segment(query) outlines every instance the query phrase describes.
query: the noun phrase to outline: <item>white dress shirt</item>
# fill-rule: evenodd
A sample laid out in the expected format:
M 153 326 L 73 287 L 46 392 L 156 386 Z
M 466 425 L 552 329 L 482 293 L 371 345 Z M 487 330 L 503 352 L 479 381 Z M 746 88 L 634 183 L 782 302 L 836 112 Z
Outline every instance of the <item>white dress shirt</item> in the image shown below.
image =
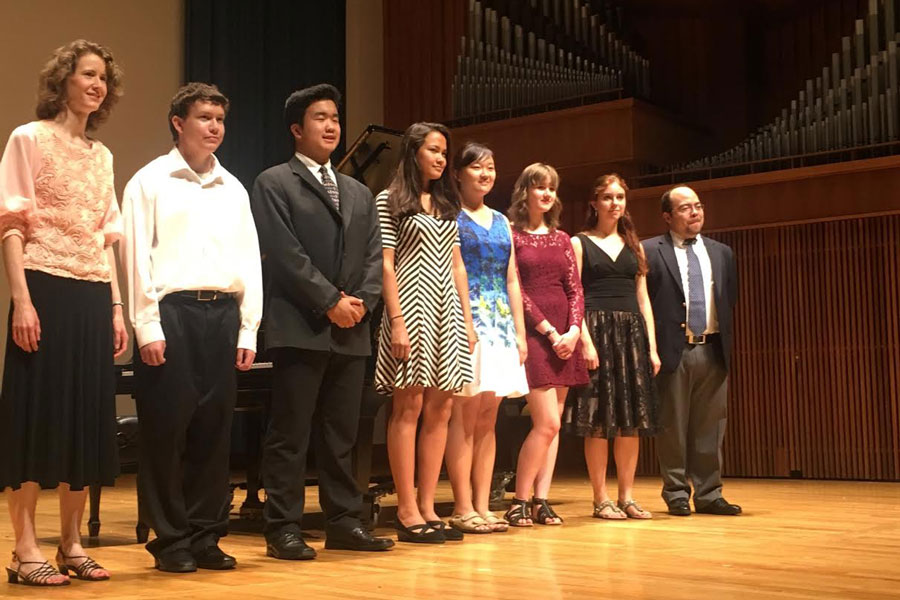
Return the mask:
M 214 169 L 202 177 L 190 168 L 176 147 L 146 165 L 134 175 L 125 188 L 122 208 L 125 236 L 120 248 L 128 279 L 129 313 L 139 348 L 152 342 L 165 340 L 160 321 L 159 301 L 169 293 L 186 290 L 212 290 L 235 293 L 241 320 L 237 347 L 255 351 L 257 332 L 262 314 L 263 298 L 260 255 L 256 230 L 250 208 L 248 195 L 242 184 L 214 159 Z
M 707 312 L 707 323 L 706 330 L 702 332 L 693 332 L 687 324 L 690 305 L 690 294 L 688 278 L 688 260 L 683 238 L 671 232 L 676 259 L 678 264 L 685 297 L 685 319 L 687 335 L 696 335 L 717 333 L 719 330 L 715 302 L 712 268 L 709 256 L 701 235 L 697 235 L 693 248 L 699 260 L 704 289 Z
M 325 167 L 332 181 L 337 185 L 337 179 L 331 164 L 330 159 L 323 165 L 318 163 L 314 160 L 296 151 L 295 155 L 310 171 L 319 183 L 322 184 L 322 176 L 320 170 L 322 166 Z

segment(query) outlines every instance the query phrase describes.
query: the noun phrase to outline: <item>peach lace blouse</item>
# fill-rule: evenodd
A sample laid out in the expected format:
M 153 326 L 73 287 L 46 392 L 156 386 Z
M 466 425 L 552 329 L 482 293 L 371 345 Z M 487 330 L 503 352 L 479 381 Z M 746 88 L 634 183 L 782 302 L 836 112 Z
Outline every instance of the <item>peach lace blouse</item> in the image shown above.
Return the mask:
M 66 139 L 58 134 L 54 123 L 47 121 L 35 121 L 19 127 L 12 132 L 0 163 L 0 238 L 16 235 L 24 240 L 24 267 L 53 275 L 84 280 L 110 282 L 111 273 L 104 249 L 122 237 L 123 227 L 113 184 L 113 166 L 111 153 L 101 142 L 94 140 L 89 148 Z

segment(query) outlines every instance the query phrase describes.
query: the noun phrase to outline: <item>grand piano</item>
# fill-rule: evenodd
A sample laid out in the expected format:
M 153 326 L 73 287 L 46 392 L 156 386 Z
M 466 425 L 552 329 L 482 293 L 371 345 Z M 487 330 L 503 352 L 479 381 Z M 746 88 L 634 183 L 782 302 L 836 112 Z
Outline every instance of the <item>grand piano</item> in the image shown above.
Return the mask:
M 262 352 L 249 371 L 237 373 L 238 390 L 232 444 L 232 466 L 243 464 L 246 478 L 231 486 L 246 489 L 246 497 L 238 512 L 240 519 L 252 524 L 261 522 L 262 510 L 260 470 L 261 448 L 271 390 L 271 363 Z M 361 406 L 361 414 L 356 445 L 353 452 L 354 477 L 365 498 L 362 516 L 363 524 L 372 528 L 379 519 L 379 498 L 394 491 L 389 472 L 373 470 L 373 457 L 377 441 L 383 440 L 383 431 L 375 428 L 384 421 L 380 414 L 389 397 L 377 394 L 373 387 L 375 351 L 368 362 Z M 336 167 L 338 171 L 360 181 L 376 194 L 387 187 L 398 163 L 401 132 L 370 124 Z M 520 399 L 507 399 L 501 408 L 498 431 L 498 462 L 499 470 L 495 471 L 492 502 L 501 500 L 506 486 L 513 476 L 515 457 L 528 428 L 527 419 L 523 422 L 521 411 L 524 401 Z M 119 449 L 123 469 L 137 467 L 137 444 L 139 425 L 135 416 L 119 418 Z M 98 537 L 100 528 L 100 486 L 90 489 L 89 537 Z M 118 366 L 116 394 L 133 395 L 133 370 L 131 364 Z M 141 517 L 138 505 L 136 531 L 137 542 L 146 542 L 150 530 Z M 381 306 L 373 310 L 371 327 L 373 350 L 382 314 Z M 321 513 L 306 513 L 303 525 L 319 529 L 324 521 Z M 260 330 L 259 348 L 264 348 L 265 321 Z M 315 471 L 312 467 L 307 485 L 316 485 Z M 315 458 L 310 448 L 311 464 Z

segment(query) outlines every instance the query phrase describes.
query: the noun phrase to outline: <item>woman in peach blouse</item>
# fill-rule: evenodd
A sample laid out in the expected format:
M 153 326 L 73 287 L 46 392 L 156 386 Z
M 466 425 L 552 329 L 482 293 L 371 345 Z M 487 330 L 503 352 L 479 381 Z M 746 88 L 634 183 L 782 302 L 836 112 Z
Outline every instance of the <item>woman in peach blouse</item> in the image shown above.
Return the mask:
M 116 441 L 114 357 L 124 352 L 127 342 L 112 245 L 122 234 L 121 218 L 113 186 L 112 155 L 103 144 L 87 135 L 107 117 L 120 94 L 121 73 L 107 48 L 81 39 L 57 49 L 39 76 L 37 120 L 14 129 L 0 161 L 0 235 L 11 300 L 0 408 L 0 489 L 5 489 L 16 541 L 8 573 L 9 583 L 51 586 L 68 584 L 70 576 L 91 581 L 109 579 L 109 573 L 86 555 L 79 536 L 88 485 L 112 485 L 118 470 Z M 58 488 L 61 519 L 60 543 L 56 556 L 57 571 L 44 557 L 38 546 L 34 519 L 39 490 Z

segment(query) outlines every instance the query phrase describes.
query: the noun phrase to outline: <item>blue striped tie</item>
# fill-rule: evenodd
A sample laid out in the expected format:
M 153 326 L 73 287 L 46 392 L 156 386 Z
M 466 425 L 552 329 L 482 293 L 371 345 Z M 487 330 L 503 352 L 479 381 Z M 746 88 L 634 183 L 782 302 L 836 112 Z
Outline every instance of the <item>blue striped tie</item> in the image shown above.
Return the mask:
M 684 239 L 684 247 L 686 251 L 688 267 L 688 293 L 689 297 L 688 310 L 688 325 L 693 335 L 703 335 L 707 326 L 707 316 L 705 292 L 699 258 L 693 248 L 696 238 Z
M 335 207 L 338 211 L 340 210 L 339 193 L 338 189 L 335 183 L 331 178 L 326 167 L 322 165 L 319 171 L 322 177 L 322 184 L 332 201 Z

